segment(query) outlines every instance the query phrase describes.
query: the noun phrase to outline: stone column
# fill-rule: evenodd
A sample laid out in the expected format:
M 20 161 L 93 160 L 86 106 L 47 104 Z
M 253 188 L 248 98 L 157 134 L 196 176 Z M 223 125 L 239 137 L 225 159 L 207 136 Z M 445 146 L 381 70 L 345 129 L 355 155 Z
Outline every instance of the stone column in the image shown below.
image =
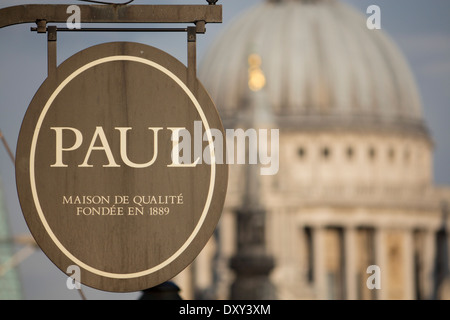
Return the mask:
M 194 277 L 192 265 L 193 264 L 189 265 L 189 266 L 176 276 L 174 277 L 174 281 L 180 289 L 180 295 L 181 295 L 183 299 L 190 300 L 195 298 L 195 294 L 194 292 L 195 288 L 193 285 L 193 281 Z
M 425 230 L 423 250 L 421 260 L 423 264 L 423 269 L 420 277 L 422 284 L 422 296 L 426 299 L 430 299 L 433 297 L 434 281 L 434 277 L 433 277 L 436 247 L 435 248 L 436 240 L 436 231 L 432 229 Z
M 195 272 L 193 280 L 195 280 L 194 289 L 199 291 L 200 294 L 204 294 L 208 289 L 212 289 L 217 283 L 213 283 L 214 277 L 214 273 L 217 267 L 214 260 L 214 254 L 216 250 L 220 250 L 216 246 L 214 234 L 194 261 L 195 267 L 193 271 Z M 201 298 L 206 299 L 211 299 L 215 298 L 214 293 L 209 293 L 213 296 L 200 296 Z
M 325 261 L 325 255 L 326 251 L 325 242 L 325 235 L 326 229 L 322 226 L 317 226 L 312 228 L 313 252 L 313 277 L 315 286 L 316 298 L 320 300 L 323 300 L 327 298 L 327 277 Z
M 380 267 L 381 275 L 381 289 L 376 289 L 376 296 L 378 300 L 384 300 L 388 299 L 388 272 L 387 255 L 386 230 L 382 227 L 376 227 L 374 234 L 375 258 L 375 264 Z
M 404 299 L 411 300 L 415 299 L 415 288 L 414 265 L 414 247 L 413 230 L 409 229 L 405 229 L 403 232 L 403 270 L 404 280 L 403 278 L 404 286 Z
M 230 260 L 230 267 L 235 273 L 235 278 L 230 289 L 230 299 L 235 300 L 270 300 L 276 298 L 276 290 L 270 279 L 270 274 L 274 268 L 274 259 L 271 255 L 267 253 L 265 235 L 265 209 L 242 208 L 237 211 L 237 224 L 238 228 L 237 243 L 237 250 L 234 256 Z
M 346 299 L 351 300 L 357 299 L 356 266 L 357 253 L 356 238 L 356 229 L 353 227 L 344 228 L 344 232 L 343 236 L 344 240 L 344 250 L 345 272 L 345 281 L 346 295 Z

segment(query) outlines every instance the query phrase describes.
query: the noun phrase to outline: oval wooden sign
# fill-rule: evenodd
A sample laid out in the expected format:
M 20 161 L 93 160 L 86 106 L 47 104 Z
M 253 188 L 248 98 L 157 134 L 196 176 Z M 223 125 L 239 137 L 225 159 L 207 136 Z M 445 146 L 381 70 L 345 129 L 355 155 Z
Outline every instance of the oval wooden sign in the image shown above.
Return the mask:
M 164 51 L 142 44 L 117 42 L 98 45 L 79 52 L 60 65 L 53 76 L 47 78 L 34 97 L 23 120 L 18 142 L 16 158 L 16 178 L 19 197 L 24 217 L 33 236 L 45 254 L 65 273 L 70 266 L 77 265 L 81 271 L 80 283 L 105 291 L 126 292 L 143 290 L 169 280 L 189 265 L 200 252 L 212 234 L 221 215 L 227 187 L 228 168 L 224 161 L 217 161 L 214 134 L 225 132 L 213 102 L 198 80 L 192 86 L 187 86 L 187 67 Z

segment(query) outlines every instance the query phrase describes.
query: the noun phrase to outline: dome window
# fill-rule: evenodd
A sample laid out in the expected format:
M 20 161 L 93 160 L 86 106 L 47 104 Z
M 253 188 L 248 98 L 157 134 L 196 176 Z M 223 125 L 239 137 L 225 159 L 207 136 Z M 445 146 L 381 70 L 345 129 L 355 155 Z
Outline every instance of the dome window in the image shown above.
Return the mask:
M 391 147 L 388 151 L 388 158 L 390 162 L 393 162 L 395 159 L 395 150 L 392 148 Z
M 349 146 L 348 148 L 347 146 L 346 153 L 347 157 L 350 161 L 351 160 L 354 158 L 354 150 L 353 148 Z
M 368 153 L 369 158 L 370 160 L 374 160 L 376 156 L 376 152 L 374 147 L 370 147 Z
M 411 153 L 409 149 L 405 149 L 404 154 L 404 160 L 407 165 L 410 161 L 411 155 Z
M 304 159 L 306 156 L 306 151 L 303 147 L 299 147 L 297 151 L 298 156 L 300 159 Z
M 325 159 L 329 159 L 331 155 L 331 152 L 329 148 L 327 147 L 323 147 L 321 153 L 323 158 Z

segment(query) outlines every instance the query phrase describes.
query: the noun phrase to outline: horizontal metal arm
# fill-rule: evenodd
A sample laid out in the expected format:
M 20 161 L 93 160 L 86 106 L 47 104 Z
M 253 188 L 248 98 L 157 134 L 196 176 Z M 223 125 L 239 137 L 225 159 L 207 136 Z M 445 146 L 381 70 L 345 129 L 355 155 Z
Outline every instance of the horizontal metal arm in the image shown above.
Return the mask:
M 87 28 L 77 29 L 61 28 L 59 27 L 55 30 L 58 32 L 187 32 L 189 28 Z M 38 32 L 40 28 L 34 27 L 30 27 L 30 31 L 34 32 Z M 45 30 L 48 31 L 48 28 Z
M 81 19 L 80 23 L 195 23 L 202 20 L 206 23 L 222 23 L 222 5 L 112 5 L 78 5 L 81 13 Z M 41 4 L 39 5 L 23 5 L 8 7 L 0 9 L 0 28 L 13 25 L 27 23 L 33 23 L 39 20 L 44 20 L 48 23 L 65 23 L 72 13 L 67 13 L 67 8 L 71 5 L 53 5 Z

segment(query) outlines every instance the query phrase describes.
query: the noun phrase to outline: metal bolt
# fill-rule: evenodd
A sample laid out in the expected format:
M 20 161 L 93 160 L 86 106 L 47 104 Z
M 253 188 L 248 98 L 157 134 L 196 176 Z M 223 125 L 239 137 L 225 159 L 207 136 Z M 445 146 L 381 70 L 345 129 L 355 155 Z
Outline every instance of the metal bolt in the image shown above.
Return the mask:
M 36 21 L 37 27 L 37 32 L 40 33 L 45 33 L 47 28 L 47 21 L 45 20 L 38 20 Z

